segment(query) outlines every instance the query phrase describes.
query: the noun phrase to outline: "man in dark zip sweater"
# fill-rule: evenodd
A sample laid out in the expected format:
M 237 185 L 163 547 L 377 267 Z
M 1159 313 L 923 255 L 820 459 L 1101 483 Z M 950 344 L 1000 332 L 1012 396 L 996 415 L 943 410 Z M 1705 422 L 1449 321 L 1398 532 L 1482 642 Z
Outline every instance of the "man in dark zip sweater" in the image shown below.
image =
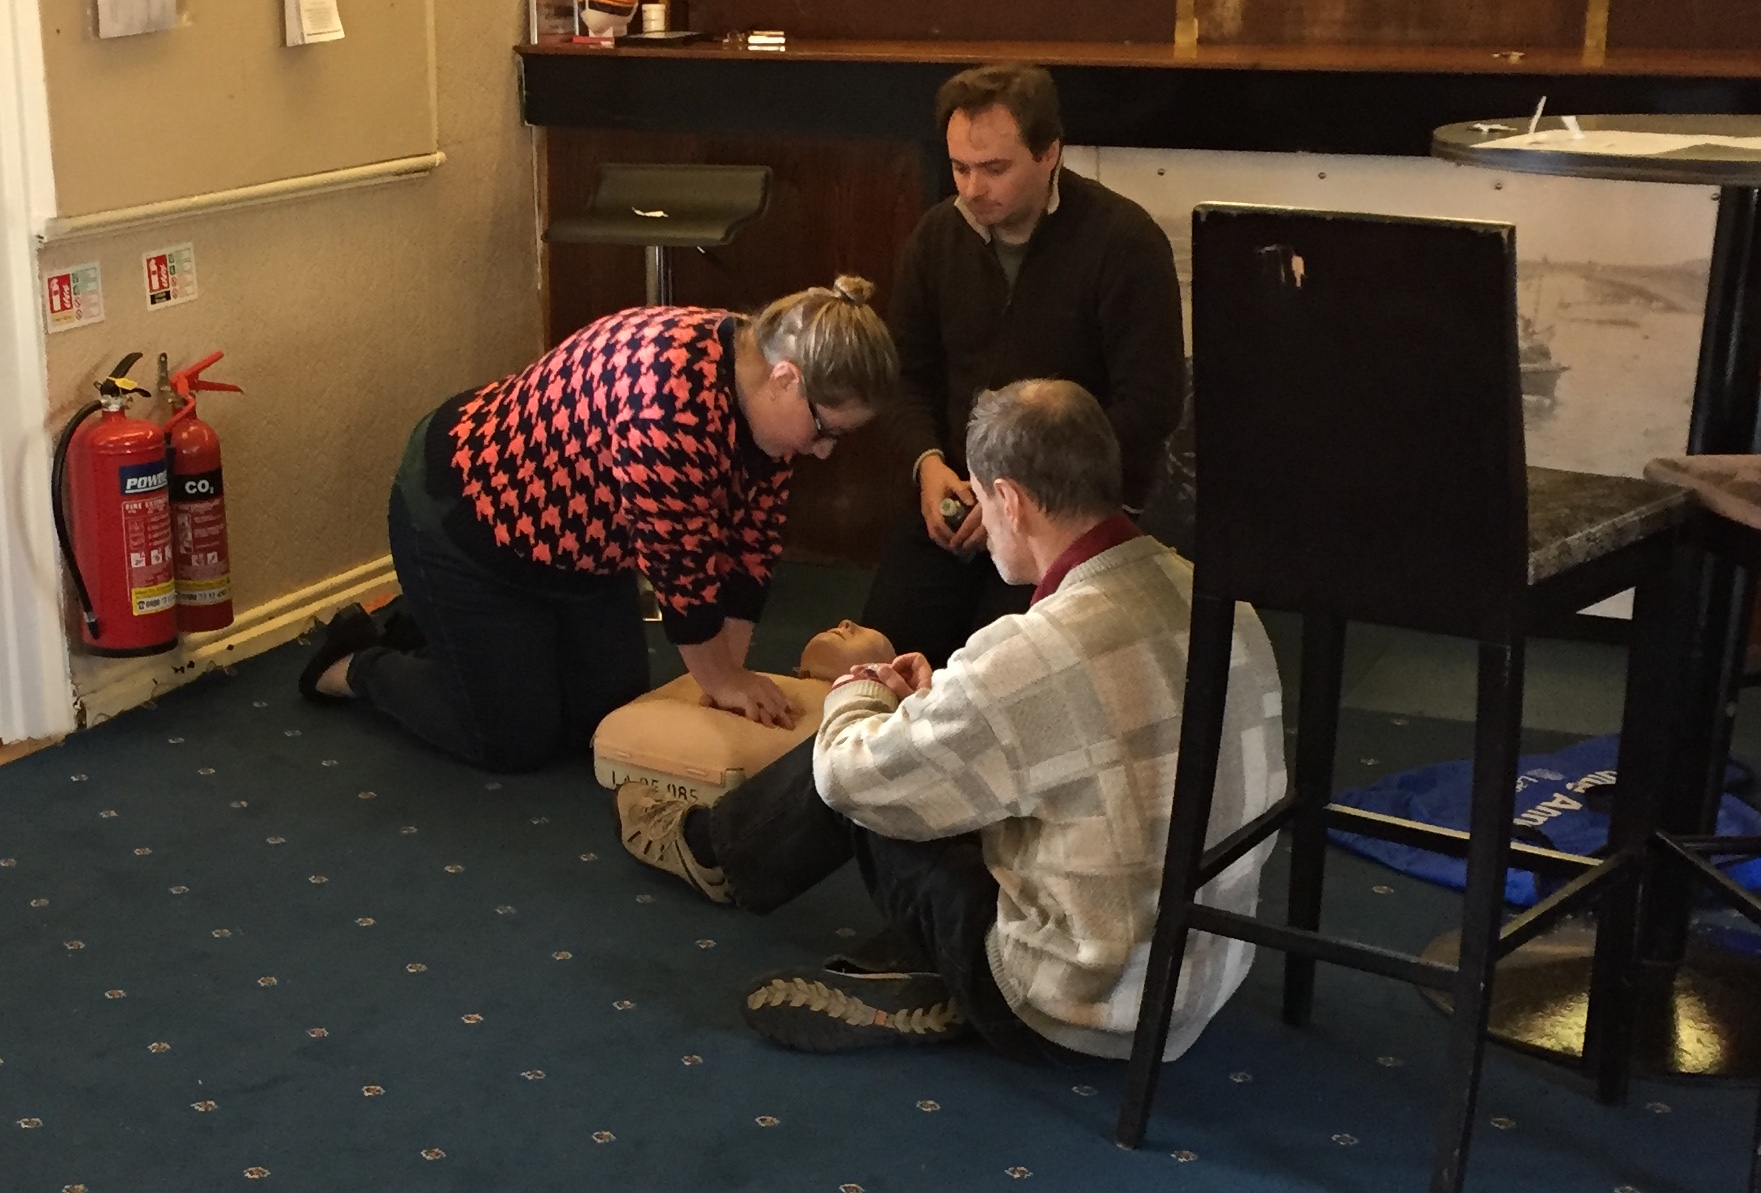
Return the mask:
M 1055 87 L 1043 68 L 1009 64 L 972 69 L 950 79 L 938 93 L 937 116 L 946 134 L 957 194 L 928 210 L 912 233 L 896 283 L 888 322 L 901 355 L 903 401 L 896 425 L 913 457 L 920 513 L 901 528 L 877 572 L 861 621 L 885 634 L 901 651 L 920 651 L 937 667 L 978 628 L 1004 614 L 1025 611 L 1031 590 L 1003 583 L 982 547 L 985 531 L 966 474 L 963 439 L 976 394 L 1028 377 L 1076 381 L 1100 399 L 1120 440 L 1126 506 L 1141 508 L 1180 412 L 1184 364 L 1179 287 L 1168 239 L 1142 207 L 1095 182 L 1061 169 L 1062 130 Z M 967 511 L 956 528 L 946 514 L 950 497 Z

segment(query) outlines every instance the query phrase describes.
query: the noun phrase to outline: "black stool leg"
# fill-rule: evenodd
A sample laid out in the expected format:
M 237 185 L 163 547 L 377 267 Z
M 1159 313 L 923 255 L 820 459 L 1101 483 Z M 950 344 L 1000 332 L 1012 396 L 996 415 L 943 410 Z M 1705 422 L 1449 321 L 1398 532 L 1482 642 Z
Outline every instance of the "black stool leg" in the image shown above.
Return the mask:
M 1674 723 L 1676 747 L 1671 753 L 1663 800 L 1657 811 L 1657 826 L 1669 835 L 1695 835 L 1712 831 L 1721 794 L 1736 692 L 1735 669 L 1740 667 L 1748 614 L 1743 602 L 1752 591 L 1740 569 L 1730 559 L 1691 548 L 1678 555 L 1675 598 L 1690 602 L 1688 638 L 1680 666 L 1679 713 Z M 1647 870 L 1637 929 L 1635 1032 L 1640 1049 L 1659 1033 L 1671 1032 L 1670 1005 L 1676 975 L 1685 955 L 1694 895 L 1693 879 L 1682 866 L 1654 862 Z
M 1520 638 L 1513 642 L 1480 643 L 1470 839 L 1458 972 L 1455 982 L 1442 1114 L 1438 1120 L 1438 1144 L 1432 1172 L 1430 1193 L 1459 1193 L 1462 1186 L 1481 1072 L 1500 927 L 1513 814 L 1515 777 L 1521 722 L 1524 645 Z
M 1194 892 L 1194 878 L 1203 852 L 1213 796 L 1224 717 L 1234 622 L 1234 601 L 1195 594 L 1192 614 L 1184 709 L 1170 825 L 1156 922 L 1115 1140 L 1122 1147 L 1135 1148 L 1142 1143 L 1160 1069 L 1189 929 L 1188 913 Z
M 1326 848 L 1325 809 L 1331 797 L 1338 728 L 1346 623 L 1339 617 L 1312 615 L 1304 617 L 1298 721 L 1294 775 L 1296 806 L 1291 825 L 1291 854 L 1288 899 L 1288 925 L 1310 931 L 1319 929 Z M 1306 1026 L 1311 1018 L 1317 961 L 1311 957 L 1285 954 L 1283 1020 L 1293 1026 Z
M 1761 1193 L 1761 1101 L 1756 1102 L 1756 1136 L 1749 1145 L 1749 1193 Z
M 1761 1101 L 1758 1101 L 1756 1118 L 1750 1158 L 1751 1164 L 1749 1179 L 1748 1193 L 1761 1193 Z
M 1617 768 L 1618 782 L 1609 833 L 1610 856 L 1638 855 L 1642 865 L 1600 901 L 1583 1052 L 1586 1070 L 1594 1075 L 1598 1101 L 1611 1105 L 1624 1103 L 1628 1093 L 1637 989 L 1633 974 L 1639 901 L 1643 892 L 1643 852 L 1654 829 L 1666 775 L 1673 716 L 1679 715 L 1682 702 L 1676 684 L 1682 635 L 1672 632 L 1685 618 L 1671 618 L 1671 576 L 1660 567 L 1641 580 L 1635 591 L 1632 646 L 1629 655 Z

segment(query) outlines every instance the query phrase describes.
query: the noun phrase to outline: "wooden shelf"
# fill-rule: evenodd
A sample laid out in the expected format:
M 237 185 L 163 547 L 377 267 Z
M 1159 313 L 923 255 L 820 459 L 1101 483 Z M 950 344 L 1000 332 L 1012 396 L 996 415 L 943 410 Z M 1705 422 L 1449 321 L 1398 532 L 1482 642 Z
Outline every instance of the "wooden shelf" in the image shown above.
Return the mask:
M 1228 70 L 1512 76 L 1555 75 L 1747 79 L 1761 78 L 1761 54 L 1675 51 L 1614 51 L 1598 56 L 1555 47 L 1502 53 L 1481 47 L 1337 46 L 1202 46 L 1186 49 L 1171 45 L 1033 41 L 862 41 L 800 40 L 779 51 L 759 51 L 713 41 L 676 45 L 603 47 L 565 43 L 522 44 L 517 51 L 525 57 L 660 58 L 730 61 L 966 64 L 1023 60 L 1051 67 L 1072 66 L 1175 70 Z

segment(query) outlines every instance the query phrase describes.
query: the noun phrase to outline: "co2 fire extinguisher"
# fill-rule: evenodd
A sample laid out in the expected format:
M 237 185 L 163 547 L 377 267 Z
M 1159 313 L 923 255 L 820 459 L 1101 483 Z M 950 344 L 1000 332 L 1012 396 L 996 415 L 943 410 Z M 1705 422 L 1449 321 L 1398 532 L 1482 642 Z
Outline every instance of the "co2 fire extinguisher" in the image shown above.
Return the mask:
M 230 592 L 230 571 L 219 437 L 213 428 L 197 416 L 193 393 L 205 391 L 243 392 L 238 386 L 202 379 L 201 373 L 224 356 L 217 352 L 171 375 L 168 381 L 178 403 L 165 429 L 170 478 L 175 567 L 177 628 L 185 632 L 222 629 L 233 622 L 233 610 Z
M 82 610 L 82 638 L 95 653 L 122 656 L 154 654 L 171 649 L 178 642 L 167 461 L 163 428 L 150 421 L 131 417 L 124 411 L 130 394 L 150 394 L 126 376 L 141 354 L 130 353 L 96 386 L 100 398 L 79 408 L 58 438 L 53 469 L 54 509 L 57 534 Z M 103 413 L 94 423 L 87 420 L 101 409 Z

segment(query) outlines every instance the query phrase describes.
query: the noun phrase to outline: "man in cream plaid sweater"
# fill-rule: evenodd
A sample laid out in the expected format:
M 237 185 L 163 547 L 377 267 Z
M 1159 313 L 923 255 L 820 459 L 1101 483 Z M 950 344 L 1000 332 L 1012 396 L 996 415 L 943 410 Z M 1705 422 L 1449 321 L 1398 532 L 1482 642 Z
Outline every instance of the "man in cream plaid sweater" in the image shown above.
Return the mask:
M 736 789 L 709 809 L 631 784 L 618 793 L 626 847 L 643 861 L 677 874 L 709 897 L 765 912 L 798 894 L 852 856 L 902 949 L 903 965 L 834 958 L 821 968 L 767 976 L 746 995 L 746 1021 L 775 1042 L 813 1052 L 950 1038 L 970 1027 L 1004 1054 L 1033 1059 L 1071 1051 L 1110 1058 L 1129 1055 L 1153 928 L 1180 735 L 1192 569 L 1119 513 L 1119 446 L 1097 402 L 1072 382 L 1026 381 L 980 397 L 969 426 L 967 453 L 989 550 L 1006 580 L 1037 585 L 1030 609 L 982 628 L 938 671 L 917 654 L 851 672 L 829 694 L 808 772 Z M 1210 839 L 1218 840 L 1269 807 L 1284 791 L 1279 682 L 1269 644 L 1256 614 L 1239 608 Z M 1195 933 L 1187 954 L 1165 1058 L 1183 1053 L 1247 974 L 1252 946 Z M 1239 861 L 1205 889 L 1205 903 L 1251 914 L 1267 845 Z

